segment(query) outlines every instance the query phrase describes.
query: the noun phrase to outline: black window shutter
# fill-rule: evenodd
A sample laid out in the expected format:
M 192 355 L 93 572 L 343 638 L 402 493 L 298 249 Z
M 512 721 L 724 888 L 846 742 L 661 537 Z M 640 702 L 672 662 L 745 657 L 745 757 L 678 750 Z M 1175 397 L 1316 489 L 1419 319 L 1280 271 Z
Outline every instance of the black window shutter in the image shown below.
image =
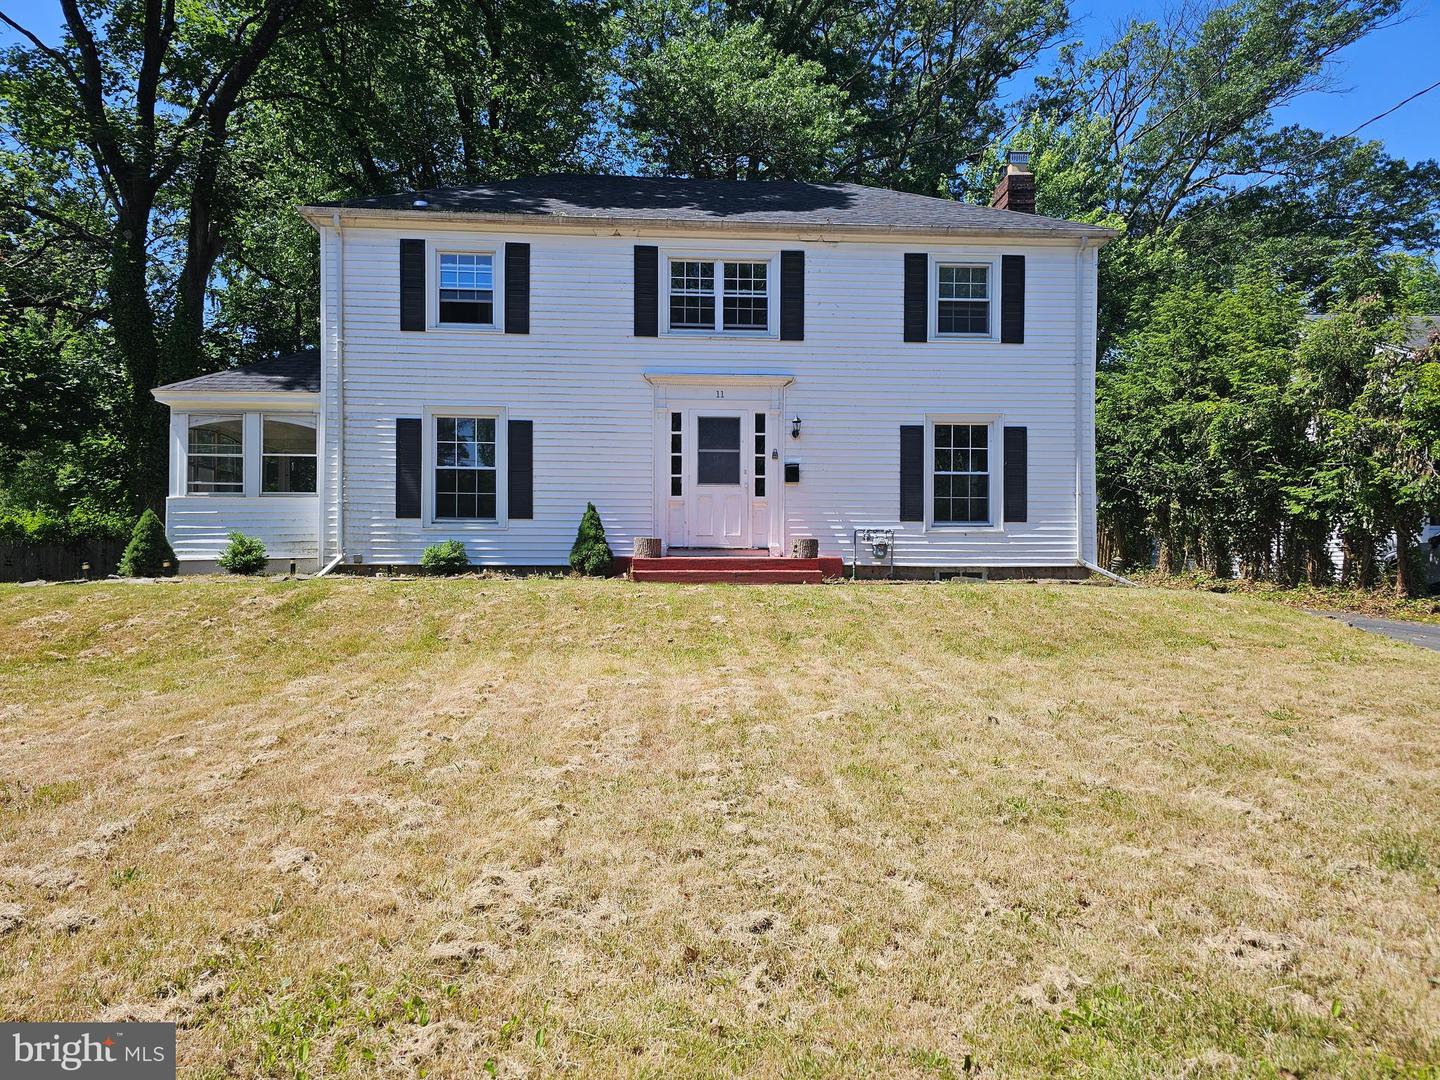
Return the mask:
M 903 300 L 904 342 L 923 342 L 927 340 L 927 320 L 928 300 L 927 296 L 928 256 L 924 253 L 906 253 L 904 257 Z
M 400 244 L 400 327 L 402 331 L 424 331 L 426 322 L 425 243 L 424 239 L 401 239 Z
M 504 332 L 510 334 L 528 334 L 530 330 L 530 243 L 505 243 L 504 278 L 503 282 L 505 319 Z
M 634 250 L 634 336 L 658 337 L 658 314 L 659 300 L 658 277 L 658 246 L 635 245 Z
M 422 423 L 419 418 L 397 418 L 395 422 L 396 470 L 395 497 L 395 518 L 419 518 L 421 514 L 421 497 Z
M 1000 339 L 1002 343 L 1023 344 L 1025 339 L 1025 257 L 1021 255 L 1003 255 L 1001 270 L 1001 330 Z
M 899 520 L 904 521 L 924 521 L 924 425 L 901 425 L 900 430 L 900 507 Z
M 511 519 L 533 519 L 533 420 L 511 420 L 508 424 L 508 514 Z
M 1026 427 L 1007 427 L 1003 430 L 1003 519 L 1007 522 L 1027 522 L 1028 508 L 1028 436 Z
M 780 340 L 804 340 L 804 309 L 805 251 L 789 250 L 781 252 L 780 275 Z

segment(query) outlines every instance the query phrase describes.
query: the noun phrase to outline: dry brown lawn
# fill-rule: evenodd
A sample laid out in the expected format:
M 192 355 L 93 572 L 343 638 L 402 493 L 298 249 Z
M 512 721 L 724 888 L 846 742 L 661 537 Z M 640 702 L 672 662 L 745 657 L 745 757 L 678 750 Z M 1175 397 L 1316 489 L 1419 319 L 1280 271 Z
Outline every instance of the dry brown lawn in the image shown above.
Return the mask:
M 550 1076 L 1440 1076 L 1440 656 L 1249 598 L 1070 586 L 850 585 L 811 588 L 679 587 L 564 580 L 353 580 L 200 582 L 0 588 L 0 1019 L 176 1019 L 183 1077 Z

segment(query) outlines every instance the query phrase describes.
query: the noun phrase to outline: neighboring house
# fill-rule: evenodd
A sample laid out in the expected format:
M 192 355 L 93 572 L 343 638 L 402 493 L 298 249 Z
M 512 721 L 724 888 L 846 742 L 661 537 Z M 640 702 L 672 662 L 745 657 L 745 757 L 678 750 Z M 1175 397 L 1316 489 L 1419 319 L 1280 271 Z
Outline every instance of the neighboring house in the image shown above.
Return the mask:
M 1421 533 L 1420 542 L 1426 557 L 1426 583 L 1433 588 L 1440 585 L 1440 512 L 1429 514 Z M 1413 316 L 1406 320 L 1406 335 L 1403 348 L 1410 351 L 1422 350 L 1440 342 L 1440 315 Z
M 1112 231 L 1033 214 L 1033 177 L 1018 163 L 1009 165 L 992 208 L 845 184 L 715 182 L 621 177 L 553 176 L 300 208 L 321 236 L 321 349 L 158 388 L 155 396 L 173 409 L 167 530 L 184 570 L 211 568 L 232 528 L 261 537 L 276 562 L 415 565 L 427 544 L 458 537 L 476 564 L 501 567 L 564 566 L 586 501 L 597 504 L 616 554 L 628 555 L 635 537 L 659 536 L 668 548 L 736 548 L 787 554 L 795 538 L 818 537 L 822 556 L 851 558 L 853 529 L 893 528 L 896 572 L 927 576 L 943 570 L 1083 576 L 1095 556 L 1094 405 L 1097 252 Z

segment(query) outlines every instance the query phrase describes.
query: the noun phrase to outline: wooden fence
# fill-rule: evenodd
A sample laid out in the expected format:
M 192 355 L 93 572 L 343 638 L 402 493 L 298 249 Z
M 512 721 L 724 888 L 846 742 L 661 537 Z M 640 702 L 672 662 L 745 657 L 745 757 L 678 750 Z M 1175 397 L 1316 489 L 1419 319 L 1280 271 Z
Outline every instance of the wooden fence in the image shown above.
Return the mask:
M 88 576 L 92 579 L 105 577 L 115 572 L 125 546 L 125 540 L 103 539 L 61 543 L 37 544 L 0 542 L 0 582 L 43 580 L 73 580 Z

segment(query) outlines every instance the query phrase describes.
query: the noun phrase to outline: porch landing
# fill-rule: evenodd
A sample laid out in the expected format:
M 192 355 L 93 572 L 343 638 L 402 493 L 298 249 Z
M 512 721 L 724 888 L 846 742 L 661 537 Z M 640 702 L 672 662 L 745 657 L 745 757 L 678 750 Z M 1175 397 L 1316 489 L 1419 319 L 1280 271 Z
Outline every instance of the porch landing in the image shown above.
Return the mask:
M 636 558 L 631 561 L 629 574 L 632 580 L 687 583 L 720 582 L 754 584 L 770 583 L 819 584 L 829 578 L 841 578 L 845 570 L 841 558 L 798 559 L 772 556 L 765 549 L 671 549 L 669 554 L 660 558 Z

